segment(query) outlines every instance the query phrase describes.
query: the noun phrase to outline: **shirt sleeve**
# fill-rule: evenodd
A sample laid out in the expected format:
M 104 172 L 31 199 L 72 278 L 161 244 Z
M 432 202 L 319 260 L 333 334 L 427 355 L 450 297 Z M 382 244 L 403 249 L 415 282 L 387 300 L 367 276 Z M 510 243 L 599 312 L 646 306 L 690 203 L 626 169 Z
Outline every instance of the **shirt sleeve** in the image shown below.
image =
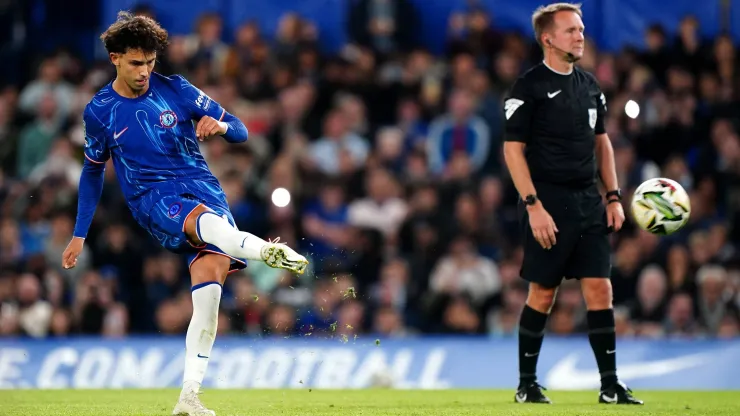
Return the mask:
M 529 141 L 531 130 L 531 122 L 534 104 L 534 98 L 526 82 L 523 78 L 519 78 L 513 86 L 510 93 L 504 103 L 505 121 L 504 141 L 515 141 L 527 143 Z
M 228 125 L 227 133 L 223 136 L 228 142 L 235 143 L 240 143 L 246 141 L 248 137 L 248 130 L 241 120 L 229 113 L 217 102 L 213 100 L 202 91 L 193 85 L 182 76 L 176 75 L 180 82 L 180 96 L 185 102 L 192 114 L 194 119 L 199 120 L 205 116 L 209 116 Z
M 107 144 L 105 128 L 103 124 L 88 106 L 83 113 L 83 131 L 85 143 L 84 151 L 84 155 L 87 160 L 96 164 L 104 164 L 110 157 L 110 153 Z
M 606 133 L 605 124 L 607 108 L 605 96 L 599 87 L 598 92 L 599 96 L 597 100 L 597 120 L 594 129 L 595 134 L 602 134 Z
M 175 74 L 175 78 L 179 80 L 180 86 L 179 94 L 192 114 L 194 119 L 198 120 L 204 116 L 209 116 L 219 121 L 223 121 L 227 111 L 217 102 L 213 100 L 201 90 L 193 85 L 183 77 Z
M 105 163 L 110 157 L 110 153 L 106 141 L 105 127 L 88 106 L 83 113 L 83 129 L 85 141 L 84 155 L 86 159 L 83 166 L 79 184 L 78 206 L 76 222 L 73 236 L 85 238 L 90 227 L 103 187 Z
M 103 191 L 105 165 L 93 162 L 88 159 L 84 163 L 79 183 L 78 206 L 76 221 L 73 233 L 74 237 L 86 238 L 93 219 L 94 214 Z

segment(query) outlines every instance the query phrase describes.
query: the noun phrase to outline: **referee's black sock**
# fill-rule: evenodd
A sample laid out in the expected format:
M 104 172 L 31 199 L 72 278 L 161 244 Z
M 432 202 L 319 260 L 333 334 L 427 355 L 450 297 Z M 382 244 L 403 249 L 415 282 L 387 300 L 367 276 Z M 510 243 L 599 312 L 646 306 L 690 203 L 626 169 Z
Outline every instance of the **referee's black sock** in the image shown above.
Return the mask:
M 587 321 L 589 332 L 589 340 L 595 355 L 601 378 L 602 386 L 606 386 L 616 383 L 617 379 L 616 368 L 616 344 L 615 321 L 613 309 L 587 311 Z
M 532 308 L 528 305 L 525 305 L 520 318 L 518 340 L 519 338 L 519 361 L 520 381 L 523 383 L 529 383 L 536 380 L 536 368 L 539 355 L 544 336 L 545 327 L 548 315 L 540 312 Z

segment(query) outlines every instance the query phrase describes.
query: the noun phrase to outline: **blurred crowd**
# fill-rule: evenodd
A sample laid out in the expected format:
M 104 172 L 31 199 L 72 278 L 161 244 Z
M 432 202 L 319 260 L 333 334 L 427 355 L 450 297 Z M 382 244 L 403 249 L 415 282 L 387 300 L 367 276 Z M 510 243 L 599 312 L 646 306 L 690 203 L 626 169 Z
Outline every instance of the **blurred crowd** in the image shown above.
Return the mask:
M 310 257 L 312 270 L 300 277 L 253 262 L 227 279 L 220 315 L 219 334 L 337 337 L 347 340 L 370 333 L 388 336 L 411 336 L 425 333 L 514 335 L 528 289 L 518 275 L 522 257 L 516 211 L 517 197 L 501 155 L 504 95 L 520 74 L 543 58 L 532 38 L 500 31 L 484 9 L 450 15 L 446 53 L 435 57 L 414 43 L 419 11 L 403 0 L 395 9 L 367 6 L 375 0 L 363 0 L 351 10 L 347 28 L 351 42 L 334 57 L 320 53 L 317 26 L 289 12 L 281 18 L 276 36 L 268 40 L 257 22 L 246 22 L 235 30 L 233 44 L 223 43 L 223 23 L 218 15 L 202 15 L 190 36 L 174 36 L 154 69 L 163 74 L 180 73 L 245 122 L 251 134 L 248 143 L 233 146 L 217 138 L 202 144 L 202 152 L 222 184 L 239 228 L 266 238 L 278 238 Z M 614 145 L 619 181 L 627 197 L 624 210 L 629 213 L 629 195 L 642 180 L 658 176 L 675 179 L 690 192 L 693 212 L 689 224 L 678 234 L 661 238 L 639 230 L 628 220 L 624 230 L 613 236 L 613 283 L 619 335 L 626 337 L 737 337 L 740 331 L 740 55 L 730 36 L 700 39 L 695 19 L 686 17 L 675 34 L 654 25 L 645 32 L 647 48 L 605 53 L 589 41 L 580 66 L 595 74 L 608 100 L 607 130 Z M 192 311 L 188 269 L 182 258 L 163 251 L 133 221 L 122 198 L 111 163 L 107 166 L 104 189 L 86 245 L 75 269 L 63 270 L 60 258 L 74 227 L 83 142 L 81 111 L 97 90 L 116 75 L 109 62 L 84 62 L 68 49 L 39 58 L 35 79 L 25 85 L 2 85 L 0 104 L 0 336 L 58 337 L 73 334 L 100 334 L 111 337 L 145 333 L 183 334 Z M 577 281 L 569 281 L 561 287 L 548 326 L 550 333 L 569 334 L 585 331 L 585 310 Z M 270 202 L 271 191 L 279 186 L 291 191 L 291 204 L 281 209 Z M 632 120 L 623 111 L 627 99 L 636 101 L 642 112 Z M 154 14 L 144 6 L 137 13 Z

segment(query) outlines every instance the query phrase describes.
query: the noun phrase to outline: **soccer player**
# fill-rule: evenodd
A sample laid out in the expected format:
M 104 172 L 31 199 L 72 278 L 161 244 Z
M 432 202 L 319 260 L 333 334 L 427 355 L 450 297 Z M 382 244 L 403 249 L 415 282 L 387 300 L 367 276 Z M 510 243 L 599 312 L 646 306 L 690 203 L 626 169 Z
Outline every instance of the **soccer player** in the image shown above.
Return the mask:
M 272 267 L 303 274 L 308 264 L 306 259 L 284 244 L 269 242 L 236 228 L 223 190 L 209 169 L 199 149 L 198 142 L 219 135 L 232 144 L 247 141 L 248 133 L 243 123 L 181 76 L 163 76 L 153 71 L 157 56 L 167 44 L 168 33 L 151 18 L 120 12 L 117 20 L 100 36 L 117 71 L 116 79 L 100 90 L 86 106 L 83 116 L 85 132 L 85 162 L 80 181 L 77 219 L 73 237 L 62 256 L 63 268 L 73 268 L 82 248 L 102 191 L 105 163 L 111 157 L 129 208 L 137 222 L 167 250 L 186 255 L 190 269 L 193 312 L 186 336 L 186 351 L 183 388 L 172 414 L 205 416 L 216 414 L 203 406 L 197 396 L 205 373 L 217 330 L 218 313 L 223 284 L 228 273 L 245 268 L 247 259 L 263 261 Z
M 617 377 L 615 327 L 612 299 L 609 233 L 620 229 L 624 221 L 612 147 L 604 126 L 606 107 L 605 98 L 593 76 L 574 65 L 582 56 L 584 49 L 584 28 L 580 6 L 566 3 L 557 3 L 537 8 L 532 18 L 536 40 L 543 49 L 544 60 L 523 74 L 515 83 L 505 103 L 505 160 L 519 195 L 524 256 L 520 274 L 529 284 L 529 294 L 519 323 L 519 359 L 520 383 L 515 396 L 516 402 L 550 403 L 537 380 L 536 368 L 547 320 L 561 279 L 579 279 L 587 309 L 588 335 L 601 376 L 599 403 L 642 404 Z M 597 186 L 598 175 L 607 190 L 605 204 Z

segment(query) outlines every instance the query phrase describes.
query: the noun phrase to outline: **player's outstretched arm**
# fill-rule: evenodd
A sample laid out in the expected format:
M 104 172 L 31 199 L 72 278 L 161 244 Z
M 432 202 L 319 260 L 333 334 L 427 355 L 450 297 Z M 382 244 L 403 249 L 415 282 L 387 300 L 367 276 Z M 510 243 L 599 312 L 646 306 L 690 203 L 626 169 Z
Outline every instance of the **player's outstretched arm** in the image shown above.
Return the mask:
M 95 211 L 103 190 L 105 165 L 96 163 L 89 160 L 85 160 L 79 184 L 78 209 L 75 227 L 72 239 L 63 253 L 62 259 L 63 267 L 67 269 L 75 267 L 78 257 L 82 251 L 84 242 L 90 227 Z

